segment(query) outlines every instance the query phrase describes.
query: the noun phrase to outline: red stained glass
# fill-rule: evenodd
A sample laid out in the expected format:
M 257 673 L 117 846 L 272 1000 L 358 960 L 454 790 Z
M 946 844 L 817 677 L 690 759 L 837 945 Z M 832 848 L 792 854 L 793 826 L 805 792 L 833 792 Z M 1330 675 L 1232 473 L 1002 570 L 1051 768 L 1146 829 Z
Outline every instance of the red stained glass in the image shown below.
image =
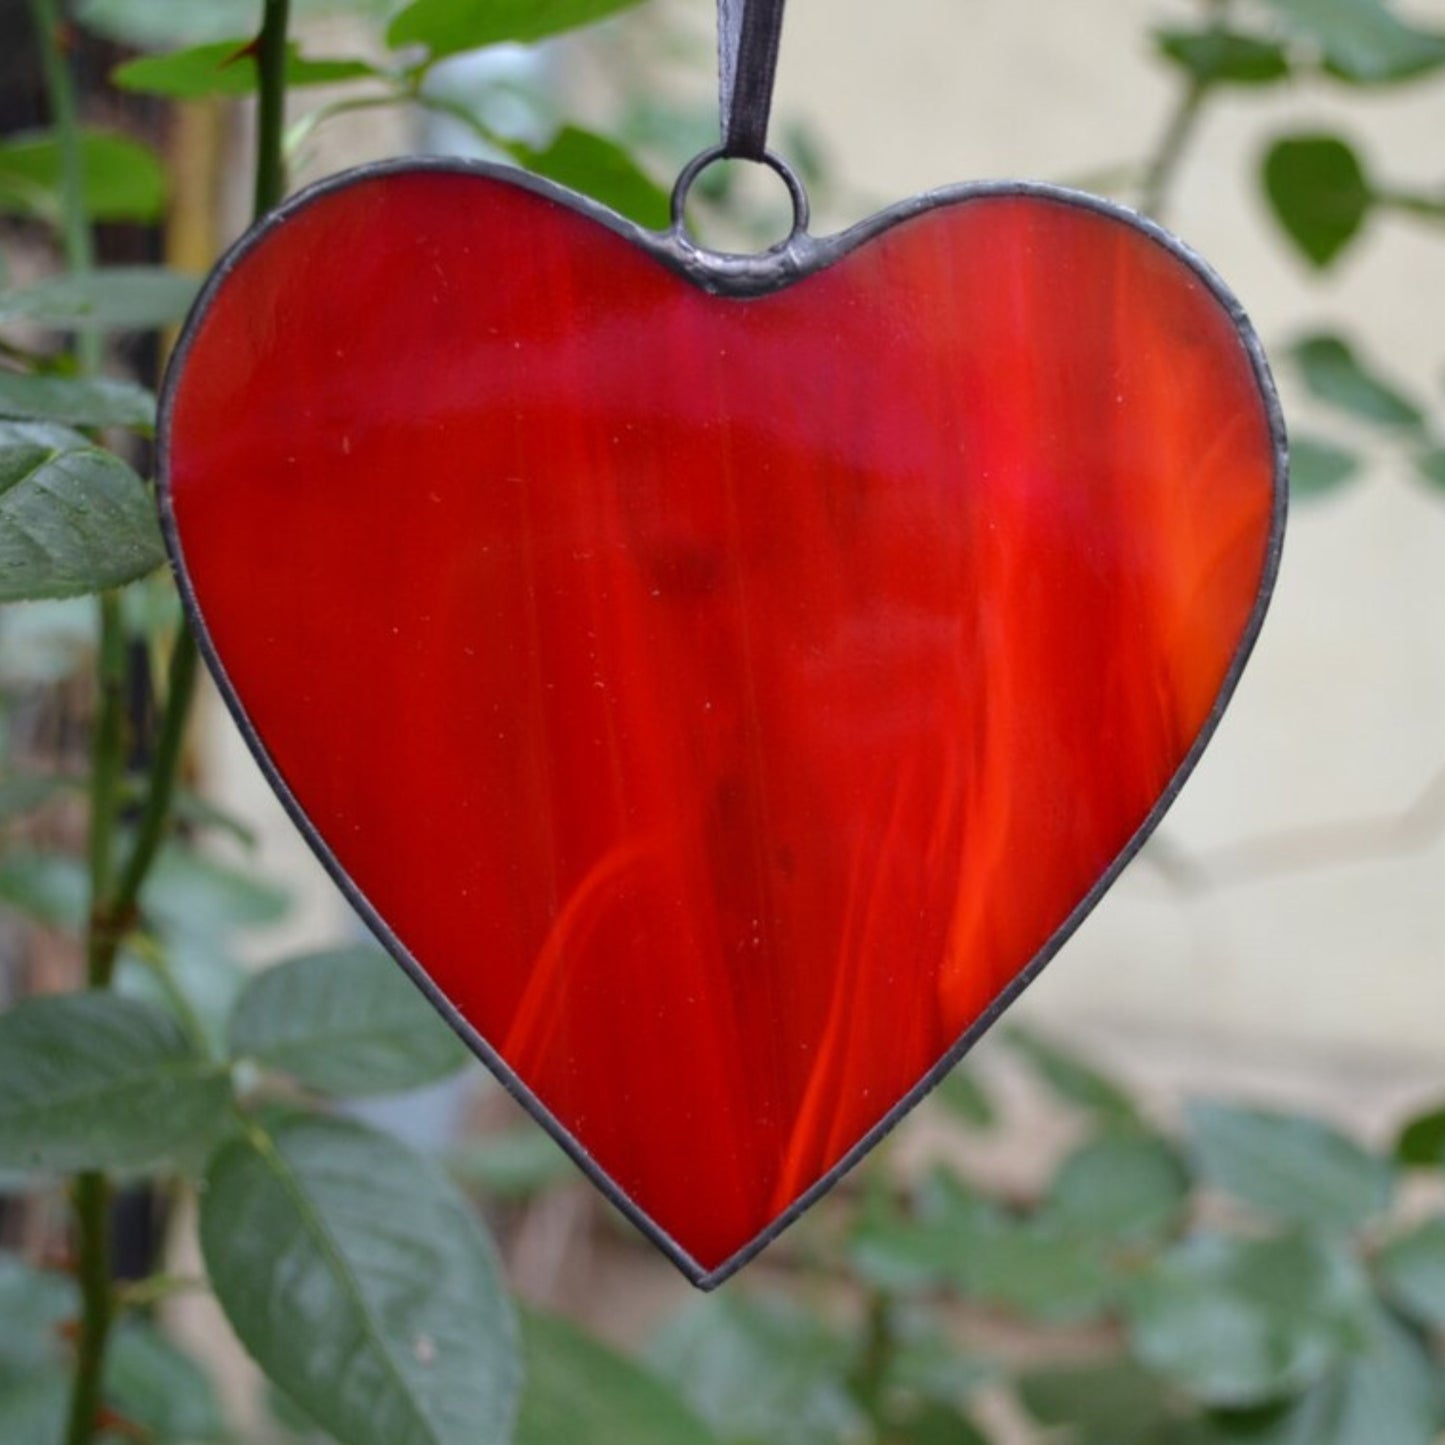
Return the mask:
M 606 1174 L 705 1273 L 729 1261 L 856 1147 L 1061 932 L 1148 819 L 1200 737 L 1256 622 L 1277 529 L 1275 446 L 1263 384 L 1226 308 L 1192 265 L 1127 220 L 1053 196 L 1008 194 L 959 199 L 906 219 L 786 288 L 750 300 L 711 295 L 611 229 L 557 201 L 485 175 L 415 170 L 363 178 L 307 202 L 243 253 L 194 325 L 168 419 L 169 494 L 180 556 L 216 654 L 271 763 L 354 888 L 459 1011 Z

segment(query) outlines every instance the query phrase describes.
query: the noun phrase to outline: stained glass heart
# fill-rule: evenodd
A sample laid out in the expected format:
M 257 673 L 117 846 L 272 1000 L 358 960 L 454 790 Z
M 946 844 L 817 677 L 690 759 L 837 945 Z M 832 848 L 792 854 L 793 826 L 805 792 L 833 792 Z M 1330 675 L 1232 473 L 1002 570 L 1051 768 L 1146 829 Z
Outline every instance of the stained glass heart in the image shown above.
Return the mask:
M 646 232 L 548 186 L 484 167 L 407 165 L 361 172 L 301 196 L 235 250 L 198 303 L 173 370 L 163 419 L 164 508 L 175 561 L 217 679 L 282 796 L 349 896 L 458 1028 L 696 1282 L 713 1284 L 737 1267 L 896 1120 L 1058 948 L 1153 827 L 1212 731 L 1262 620 L 1283 529 L 1282 431 L 1263 359 L 1230 295 L 1176 243 L 1130 215 L 1068 192 L 1016 186 L 938 192 L 827 242 L 796 236 L 760 274 Z

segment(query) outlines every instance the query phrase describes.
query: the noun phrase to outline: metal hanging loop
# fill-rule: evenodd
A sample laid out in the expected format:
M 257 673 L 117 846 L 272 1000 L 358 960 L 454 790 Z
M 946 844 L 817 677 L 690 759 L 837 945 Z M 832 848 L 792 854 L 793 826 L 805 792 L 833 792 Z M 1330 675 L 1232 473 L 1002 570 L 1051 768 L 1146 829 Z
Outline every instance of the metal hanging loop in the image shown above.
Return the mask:
M 802 180 L 784 160 L 774 152 L 765 150 L 757 159 L 776 173 L 786 185 L 792 205 L 793 219 L 789 234 L 769 249 L 775 251 L 785 249 L 806 233 L 810 217 L 809 199 Z M 675 183 L 671 198 L 671 220 L 673 233 L 686 234 L 686 207 L 689 194 L 696 180 L 706 168 L 719 161 L 729 158 L 725 145 L 718 145 L 699 154 L 686 165 Z
M 785 0 L 718 0 L 721 155 L 764 162 L 767 155 L 766 142 L 782 26 Z

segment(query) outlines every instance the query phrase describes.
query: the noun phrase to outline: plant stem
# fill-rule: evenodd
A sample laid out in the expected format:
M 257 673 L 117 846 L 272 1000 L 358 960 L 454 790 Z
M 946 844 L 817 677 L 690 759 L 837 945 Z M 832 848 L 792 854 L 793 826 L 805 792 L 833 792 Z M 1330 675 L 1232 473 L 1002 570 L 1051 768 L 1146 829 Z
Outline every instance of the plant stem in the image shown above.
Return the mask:
M 88 983 L 93 989 L 110 987 L 122 937 L 129 930 L 143 890 L 168 829 L 198 669 L 196 641 L 183 626 L 172 653 L 164 713 L 149 773 L 149 784 L 132 848 L 113 892 L 114 846 L 123 771 L 123 708 L 125 641 L 119 601 L 112 593 L 101 598 L 100 684 L 93 756 L 89 856 L 92 903 L 87 946 Z M 74 1189 L 82 1311 L 66 1437 L 67 1445 L 91 1445 L 101 1410 L 106 1353 L 116 1307 L 111 1258 L 110 1182 L 102 1172 L 87 1171 L 76 1178 Z M 30 0 L 63 156 L 66 257 L 73 271 L 90 270 L 93 254 L 83 187 L 83 158 L 70 77 L 60 50 L 56 0 Z M 260 117 L 255 191 L 257 217 L 275 205 L 284 190 L 283 137 L 286 40 L 290 0 L 267 0 L 257 54 L 260 83 Z M 80 358 L 83 368 L 93 370 L 99 351 L 83 337 Z
M 1157 220 L 1162 219 L 1167 207 L 1172 186 L 1186 151 L 1195 134 L 1204 105 L 1212 90 L 1212 83 L 1202 79 L 1192 79 L 1186 86 L 1155 153 L 1147 165 L 1140 189 L 1140 210 Z
M 1385 190 L 1377 193 L 1374 198 L 1376 203 L 1402 213 L 1430 220 L 1445 220 L 1445 196 L 1435 196 L 1413 192 Z
M 198 652 L 193 634 L 183 626 L 176 640 L 170 664 L 165 708 L 149 773 L 149 786 L 131 851 L 110 904 L 99 971 L 108 982 L 122 938 L 132 923 L 143 889 L 168 830 L 198 672 Z M 259 127 L 255 174 L 256 220 L 277 204 L 284 191 L 284 114 L 286 45 L 290 0 L 266 0 L 262 30 L 257 43 Z
M 92 753 L 88 854 L 90 890 L 90 917 L 87 940 L 87 984 L 93 988 L 107 986 L 107 924 L 123 761 L 124 634 L 119 601 L 113 592 L 99 598 L 98 704 Z M 105 1354 L 113 1318 L 111 1287 L 110 1184 L 103 1173 L 90 1170 L 79 1175 L 72 1188 L 78 1239 L 77 1274 L 83 1301 L 66 1438 L 70 1445 L 87 1445 L 93 1437 L 101 1404 Z M 61 47 L 60 16 L 55 0 L 30 0 L 54 129 L 58 136 L 62 167 L 62 235 L 65 257 L 71 274 L 84 275 L 94 268 L 94 250 L 84 188 L 82 144 L 72 78 Z M 82 331 L 77 344 L 77 358 L 83 373 L 95 372 L 100 360 L 99 336 Z
M 202 1019 L 171 967 L 164 948 L 150 938 L 140 937 L 133 942 L 133 953 L 150 971 L 171 1004 L 184 1030 L 188 1034 L 198 1053 L 212 1058 L 214 1050 Z
M 74 1204 L 79 1226 L 79 1256 L 76 1270 L 82 1294 L 82 1317 L 66 1439 L 69 1445 L 90 1445 L 100 1415 L 106 1350 L 114 1315 L 111 1267 L 110 1183 L 102 1173 L 92 1171 L 81 1174 L 75 1183 Z
M 198 669 L 197 647 L 188 629 L 183 628 L 176 640 L 169 668 L 165 707 L 149 771 L 149 785 L 131 849 L 110 905 L 103 971 L 108 982 L 121 941 L 134 919 L 140 895 L 168 830 Z
M 259 219 L 278 204 L 285 192 L 284 138 L 286 45 L 289 22 L 290 0 L 265 0 L 262 28 L 256 48 L 258 75 L 258 123 L 254 197 L 254 219 Z
M 97 717 L 92 753 L 89 859 L 91 928 L 88 943 L 88 982 L 91 987 L 102 986 L 97 974 L 101 918 L 106 908 L 112 875 L 114 831 L 118 815 L 123 753 L 124 638 L 118 600 L 114 594 L 103 594 L 99 600 L 100 630 Z M 77 106 L 69 69 L 61 48 L 60 17 L 55 0 L 30 0 L 31 13 L 37 32 L 52 121 L 59 140 L 62 177 L 61 225 L 65 257 L 71 274 L 85 275 L 94 268 L 94 250 L 84 188 L 83 156 Z M 78 337 L 81 370 L 89 374 L 98 367 L 98 334 L 86 331 Z
M 1192 76 L 1185 88 L 1152 157 L 1146 164 L 1140 189 L 1139 209 L 1156 220 L 1161 220 L 1168 205 L 1171 189 L 1184 156 L 1195 135 L 1206 102 L 1211 96 L 1217 82 L 1213 73 L 1197 73 Z M 1234 0 L 1206 0 L 1211 30 L 1222 37 Z
M 208 1283 L 204 1277 L 155 1274 L 146 1279 L 129 1283 L 120 1287 L 117 1293 L 117 1306 L 121 1309 L 147 1309 L 160 1302 L 179 1294 L 202 1293 L 208 1289 Z
M 72 273 L 84 274 L 94 268 L 93 242 L 84 189 L 84 162 L 78 112 L 70 72 L 61 45 L 62 21 L 56 0 L 28 0 L 37 36 L 52 125 L 58 136 L 61 164 L 61 220 L 62 242 L 67 265 Z M 97 332 L 83 331 L 78 336 L 77 349 L 83 370 L 94 371 L 99 364 L 100 338 Z
M 448 117 L 465 126 L 477 139 L 499 151 L 515 155 L 519 148 L 486 125 L 478 115 L 463 104 L 443 96 L 428 94 L 413 80 L 409 80 L 400 88 L 381 94 L 345 98 L 311 111 L 290 128 L 285 139 L 286 154 L 294 157 L 300 148 L 321 125 L 341 116 L 366 110 L 413 105 L 437 115 Z
M 872 1420 L 883 1426 L 884 1388 L 895 1348 L 892 1323 L 892 1302 L 887 1293 L 881 1290 L 872 1292 L 867 1297 L 863 1343 L 848 1382 L 851 1393 Z
M 90 788 L 89 838 L 90 907 L 87 940 L 87 986 L 93 989 L 108 987 L 115 945 L 111 933 L 115 832 L 119 815 L 124 757 L 123 721 L 126 643 L 119 599 L 112 591 L 99 597 L 100 632 L 97 675 L 97 702 L 92 749 Z

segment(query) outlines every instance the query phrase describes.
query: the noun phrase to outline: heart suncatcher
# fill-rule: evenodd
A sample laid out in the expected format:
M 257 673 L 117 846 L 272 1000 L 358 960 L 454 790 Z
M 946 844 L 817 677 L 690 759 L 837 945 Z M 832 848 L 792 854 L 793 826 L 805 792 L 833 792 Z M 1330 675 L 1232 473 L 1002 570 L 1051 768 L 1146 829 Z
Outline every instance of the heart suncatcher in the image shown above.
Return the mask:
M 719 257 L 687 238 L 681 206 L 704 156 L 679 180 L 673 230 L 654 234 L 548 182 L 487 164 L 405 162 L 351 172 L 298 196 L 235 247 L 196 303 L 168 382 L 162 425 L 162 510 L 183 593 L 219 686 L 282 800 L 354 904 L 460 1033 L 624 1210 L 700 1285 L 724 1279 L 823 1191 L 929 1089 L 1058 949 L 1159 821 L 1214 729 L 1260 626 L 1278 561 L 1284 514 L 1283 429 L 1261 349 L 1224 285 L 1165 232 L 1124 209 L 1056 187 L 1009 184 L 936 191 L 825 240 L 798 226 L 763 256 Z

